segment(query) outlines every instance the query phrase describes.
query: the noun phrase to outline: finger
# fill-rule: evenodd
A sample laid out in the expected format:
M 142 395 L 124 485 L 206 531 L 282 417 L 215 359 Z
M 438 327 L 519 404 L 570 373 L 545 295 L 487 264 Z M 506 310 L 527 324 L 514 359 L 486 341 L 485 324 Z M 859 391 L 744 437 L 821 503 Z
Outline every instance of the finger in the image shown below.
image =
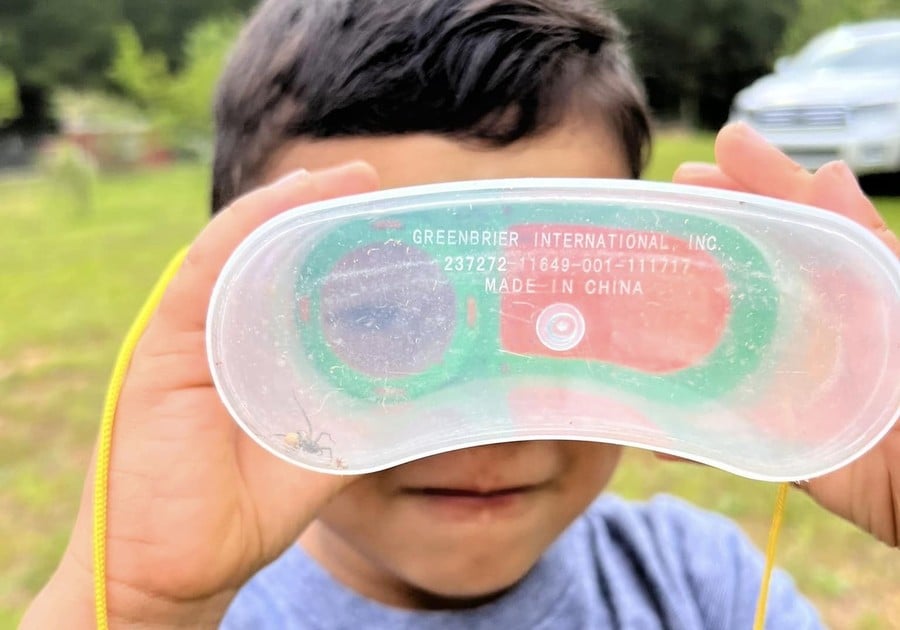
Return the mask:
M 743 186 L 729 176 L 724 174 L 718 166 L 706 163 L 688 162 L 680 165 L 676 170 L 673 176 L 673 183 L 738 191 L 744 191 Z
M 900 242 L 897 237 L 888 227 L 883 218 L 859 186 L 858 180 L 845 163 L 838 161 L 825 164 L 813 176 L 814 185 L 811 190 L 809 204 L 831 210 L 859 223 L 870 230 L 896 254 L 900 257 Z
M 722 172 L 738 183 L 747 192 L 808 204 L 814 176 L 769 143 L 748 125 L 744 123 L 728 124 L 719 132 L 715 144 L 716 161 Z
M 900 254 L 900 244 L 874 206 L 861 189 L 856 177 L 845 163 L 837 161 L 827 164 L 812 175 L 772 145 L 745 123 L 737 123 L 723 128 L 717 137 L 715 151 L 717 162 L 722 173 L 739 184 L 745 191 L 814 206 L 833 211 L 854 220 L 875 233 L 895 253 Z
M 181 268 L 174 278 L 162 299 L 154 321 L 147 333 L 148 338 L 174 339 L 181 334 L 203 330 L 212 289 L 225 262 L 240 242 L 256 228 L 269 219 L 287 210 L 304 204 L 340 196 L 370 191 L 377 187 L 377 177 L 371 166 L 360 161 L 331 169 L 310 173 L 303 171 L 296 172 L 274 183 L 243 196 L 215 217 L 194 241 Z

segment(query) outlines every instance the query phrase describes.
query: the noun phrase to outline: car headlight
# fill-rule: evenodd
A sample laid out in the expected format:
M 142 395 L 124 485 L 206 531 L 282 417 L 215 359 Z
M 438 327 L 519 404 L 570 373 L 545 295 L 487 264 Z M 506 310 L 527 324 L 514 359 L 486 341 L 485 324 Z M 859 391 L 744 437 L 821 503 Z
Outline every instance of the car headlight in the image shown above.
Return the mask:
M 880 103 L 853 108 L 852 113 L 853 120 L 857 125 L 870 126 L 887 123 L 894 118 L 900 116 L 900 103 Z

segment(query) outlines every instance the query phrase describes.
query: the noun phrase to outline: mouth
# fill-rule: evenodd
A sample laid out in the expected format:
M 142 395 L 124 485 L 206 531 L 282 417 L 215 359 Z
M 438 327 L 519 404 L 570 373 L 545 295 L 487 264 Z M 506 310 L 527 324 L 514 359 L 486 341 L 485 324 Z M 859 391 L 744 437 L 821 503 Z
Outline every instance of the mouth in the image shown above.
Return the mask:
M 542 486 L 543 485 L 521 485 L 482 489 L 465 487 L 425 487 L 404 489 L 403 494 L 413 499 L 415 503 L 432 515 L 444 520 L 456 521 L 474 518 L 482 519 L 486 516 L 500 518 L 523 514 L 533 503 Z
M 426 497 L 445 498 L 458 498 L 487 499 L 499 497 L 510 496 L 530 492 L 536 489 L 537 485 L 522 485 L 510 487 L 487 490 L 460 488 L 428 487 L 406 489 L 404 493 Z

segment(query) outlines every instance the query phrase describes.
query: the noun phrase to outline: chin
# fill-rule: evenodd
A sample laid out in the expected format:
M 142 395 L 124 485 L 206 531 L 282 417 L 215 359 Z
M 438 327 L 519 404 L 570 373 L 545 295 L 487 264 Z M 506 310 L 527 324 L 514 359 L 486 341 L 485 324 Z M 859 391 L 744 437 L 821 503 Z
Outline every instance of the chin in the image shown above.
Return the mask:
M 528 561 L 524 558 L 517 562 L 513 562 L 507 557 L 500 563 L 485 561 L 469 560 L 465 566 L 441 566 L 437 562 L 424 568 L 423 575 L 413 577 L 407 581 L 414 593 L 411 593 L 423 608 L 456 608 L 476 606 L 496 598 L 514 586 L 530 571 L 537 559 Z
M 524 574 L 516 580 L 499 587 L 480 589 L 473 589 L 469 584 L 464 588 L 448 589 L 448 592 L 426 590 L 414 588 L 410 594 L 410 603 L 413 608 L 423 610 L 439 610 L 472 608 L 486 604 L 500 597 L 519 581 Z

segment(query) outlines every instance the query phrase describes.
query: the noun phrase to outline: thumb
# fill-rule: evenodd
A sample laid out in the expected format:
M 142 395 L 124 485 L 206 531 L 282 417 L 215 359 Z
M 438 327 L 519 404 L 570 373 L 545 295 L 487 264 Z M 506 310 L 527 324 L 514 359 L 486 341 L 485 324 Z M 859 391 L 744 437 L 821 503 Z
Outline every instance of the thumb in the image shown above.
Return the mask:
M 205 327 L 208 308 L 214 285 L 227 259 L 245 237 L 266 221 L 285 211 L 301 205 L 331 198 L 374 190 L 379 180 L 373 168 L 364 162 L 354 162 L 318 172 L 297 171 L 272 184 L 247 194 L 226 208 L 209 223 L 190 246 L 184 261 L 167 288 L 156 311 L 135 350 L 135 359 L 141 358 L 141 366 L 153 371 L 154 378 L 136 379 L 143 384 L 141 399 L 179 388 L 213 385 L 205 357 Z
M 179 334 L 203 331 L 212 289 L 226 260 L 243 239 L 267 220 L 287 210 L 301 205 L 331 198 L 374 190 L 377 186 L 377 176 L 373 168 L 364 162 L 354 162 L 318 172 L 297 171 L 272 184 L 241 197 L 213 219 L 195 240 L 188 252 L 182 267 L 174 278 L 161 302 L 155 317 L 144 338 L 163 347 L 177 342 Z

